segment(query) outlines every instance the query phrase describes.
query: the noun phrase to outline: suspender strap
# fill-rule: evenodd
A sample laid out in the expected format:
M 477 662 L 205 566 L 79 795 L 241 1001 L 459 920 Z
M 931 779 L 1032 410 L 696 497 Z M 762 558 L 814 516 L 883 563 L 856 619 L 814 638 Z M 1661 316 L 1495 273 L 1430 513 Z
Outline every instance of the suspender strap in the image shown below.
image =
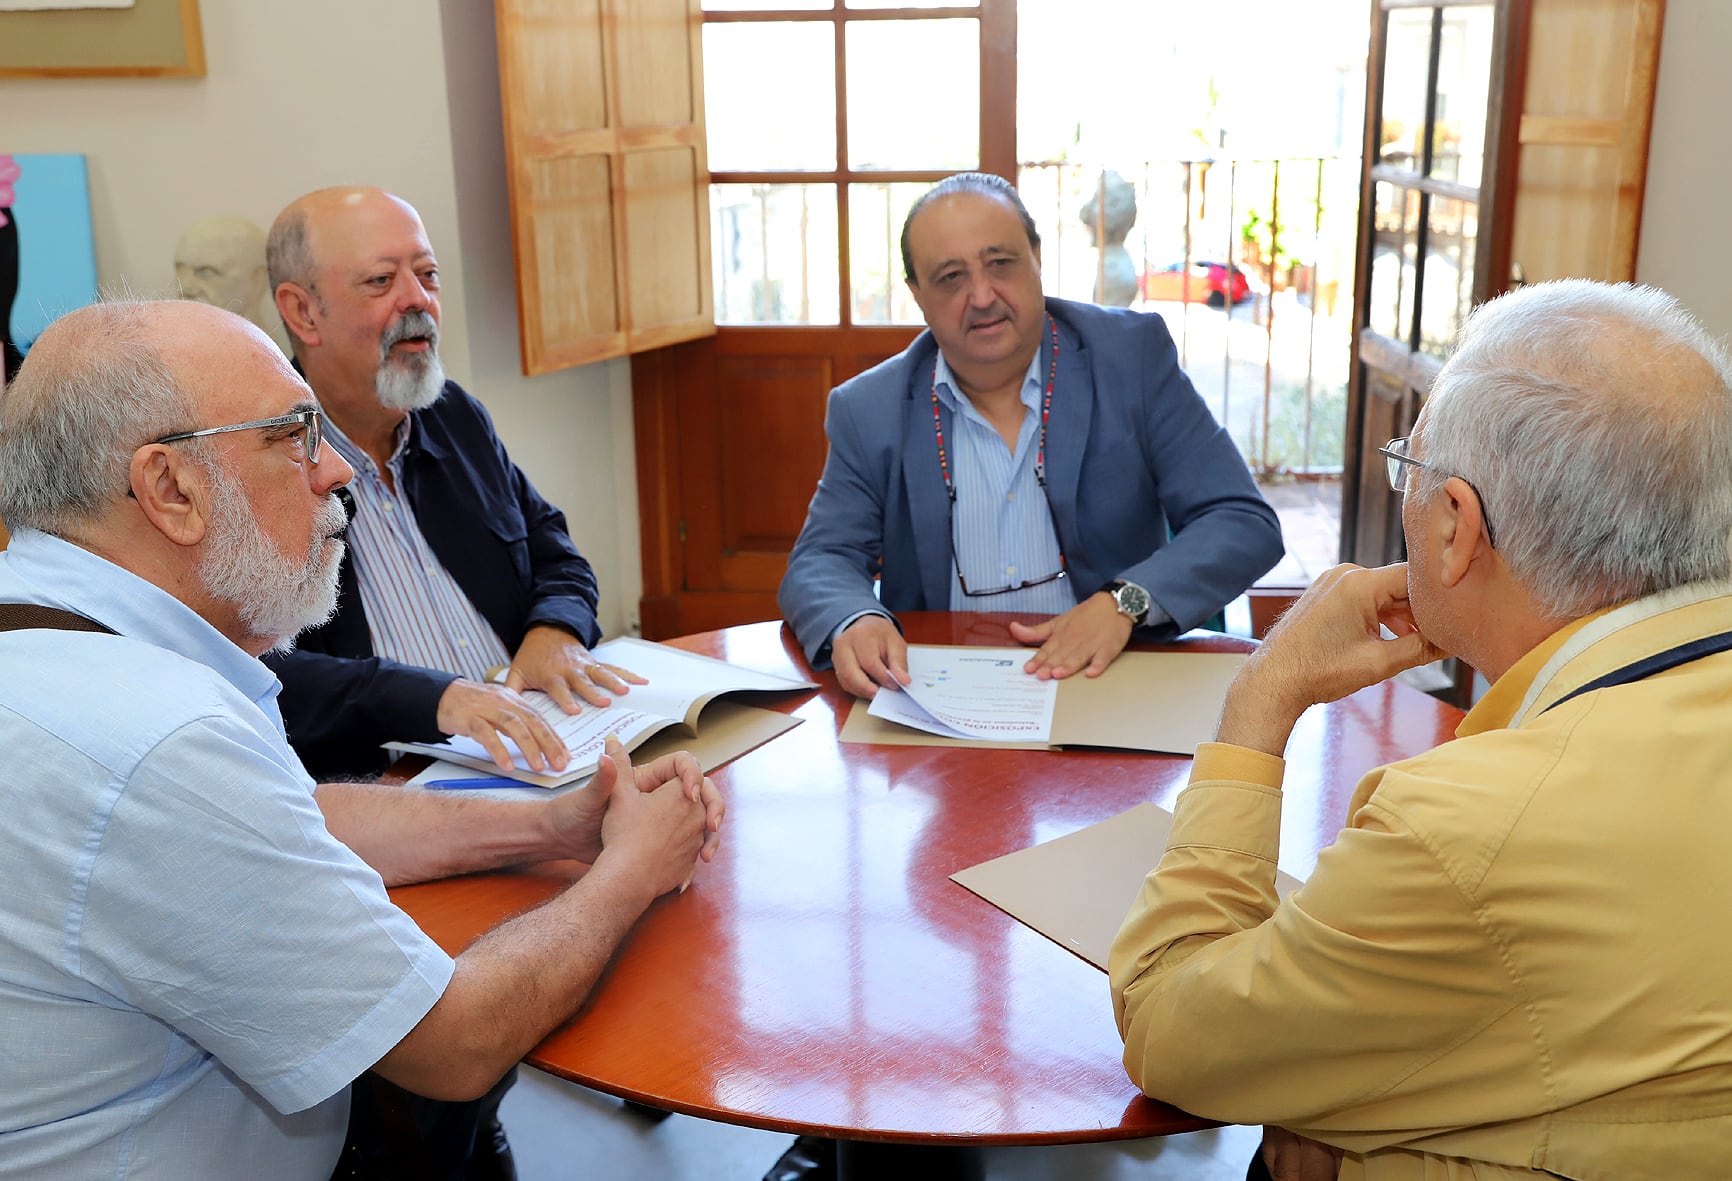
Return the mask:
M 0 604 L 0 632 L 31 629 L 63 630 L 115 634 L 112 629 L 82 615 L 56 608 L 30 604 Z
M 1547 706 L 1547 711 L 1582 694 L 1603 688 L 1631 683 L 1705 657 L 1732 649 L 1732 631 L 1695 640 L 1653 655 L 1611 672 L 1581 686 Z

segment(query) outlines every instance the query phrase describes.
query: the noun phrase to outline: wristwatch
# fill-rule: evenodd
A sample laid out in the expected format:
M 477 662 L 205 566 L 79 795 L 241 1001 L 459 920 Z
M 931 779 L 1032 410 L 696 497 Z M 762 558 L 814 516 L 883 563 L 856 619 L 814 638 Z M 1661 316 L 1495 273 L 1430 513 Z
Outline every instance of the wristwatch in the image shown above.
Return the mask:
M 1130 619 L 1134 627 L 1142 625 L 1150 611 L 1152 600 L 1146 589 L 1137 584 L 1123 580 L 1114 580 L 1105 588 L 1113 598 L 1118 612 Z

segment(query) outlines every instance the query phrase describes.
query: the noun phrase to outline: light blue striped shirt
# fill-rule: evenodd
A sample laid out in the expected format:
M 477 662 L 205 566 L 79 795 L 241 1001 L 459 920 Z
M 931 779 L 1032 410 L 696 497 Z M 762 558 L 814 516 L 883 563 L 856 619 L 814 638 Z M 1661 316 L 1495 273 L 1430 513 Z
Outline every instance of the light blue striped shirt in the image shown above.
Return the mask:
M 951 539 L 962 570 L 975 592 L 1044 578 L 1061 569 L 1061 552 L 1046 498 L 1035 476 L 1041 404 L 1051 357 L 1048 343 L 1034 357 L 1020 392 L 1025 411 L 1014 452 L 1008 449 L 1003 438 L 966 397 L 960 395 L 941 351 L 935 361 L 938 399 L 951 413 L 951 425 L 945 439 L 956 493 Z M 966 596 L 953 565 L 951 576 L 951 610 L 1014 611 L 1059 615 L 1077 604 L 1076 590 L 1068 577 L 998 595 Z
M 323 436 L 357 472 L 350 486 L 357 507 L 346 536 L 375 654 L 412 666 L 444 671 L 481 681 L 490 668 L 510 663 L 511 654 L 428 545 L 403 490 L 402 463 L 413 420 L 407 417 L 399 427 L 389 467 L 393 482 L 388 486 L 375 462 L 326 417 Z

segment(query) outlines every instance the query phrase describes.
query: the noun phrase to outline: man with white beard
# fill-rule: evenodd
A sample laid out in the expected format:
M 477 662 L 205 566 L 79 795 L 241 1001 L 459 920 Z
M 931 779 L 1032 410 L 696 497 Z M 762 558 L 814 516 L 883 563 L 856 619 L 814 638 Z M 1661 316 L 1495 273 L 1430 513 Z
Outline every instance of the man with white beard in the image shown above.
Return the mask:
M 380 743 L 468 735 L 508 766 L 507 737 L 536 769 L 566 767 L 566 747 L 517 691 L 543 689 L 571 713 L 585 701 L 602 706 L 639 678 L 596 662 L 587 649 L 599 639 L 596 579 L 570 540 L 563 515 L 544 500 L 510 459 L 482 405 L 445 376 L 439 358 L 439 266 L 419 216 L 407 202 L 374 187 L 321 189 L 296 200 L 276 218 L 266 243 L 270 283 L 300 368 L 327 416 L 327 442 L 355 467 L 349 559 L 341 569 L 338 611 L 328 623 L 301 636 L 294 651 L 267 660 L 283 681 L 282 704 L 290 741 L 314 776 L 379 771 L 388 762 Z M 486 683 L 490 671 L 507 666 L 503 684 Z
M 722 801 L 687 753 L 636 769 L 616 746 L 591 787 L 520 804 L 369 784 L 313 783 L 288 745 L 276 701 L 279 684 L 257 657 L 332 612 L 346 520 L 335 495 L 353 471 L 326 442 L 313 394 L 262 332 L 231 313 L 192 302 L 96 304 L 63 317 L 44 332 L 0 401 L 0 510 L 14 531 L 0 565 L 0 850 L 7 882 L 0 910 L 0 1177 L 327 1179 L 365 1120 L 350 1124 L 350 1083 L 365 1072 L 458 1107 L 474 1106 L 526 1051 L 574 1013 L 635 921 L 656 897 L 680 887 L 714 851 Z M 577 859 L 591 867 L 560 895 L 485 936 L 453 960 L 392 904 L 385 887 L 544 859 Z M 437 1177 L 465 1167 L 465 1157 L 386 1161 L 394 1176 Z M 345 1176 L 383 1176 L 362 1159 L 344 1160 Z

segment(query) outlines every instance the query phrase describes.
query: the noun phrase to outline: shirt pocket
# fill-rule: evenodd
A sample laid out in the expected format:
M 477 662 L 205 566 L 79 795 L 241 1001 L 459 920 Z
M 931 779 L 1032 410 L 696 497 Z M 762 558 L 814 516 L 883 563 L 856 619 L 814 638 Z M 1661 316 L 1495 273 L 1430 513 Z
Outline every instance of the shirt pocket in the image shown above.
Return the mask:
M 530 584 L 531 568 L 529 540 L 527 524 L 521 512 L 512 507 L 512 511 L 493 514 L 486 521 L 488 533 L 499 548 L 503 558 L 519 585 L 526 587 Z

